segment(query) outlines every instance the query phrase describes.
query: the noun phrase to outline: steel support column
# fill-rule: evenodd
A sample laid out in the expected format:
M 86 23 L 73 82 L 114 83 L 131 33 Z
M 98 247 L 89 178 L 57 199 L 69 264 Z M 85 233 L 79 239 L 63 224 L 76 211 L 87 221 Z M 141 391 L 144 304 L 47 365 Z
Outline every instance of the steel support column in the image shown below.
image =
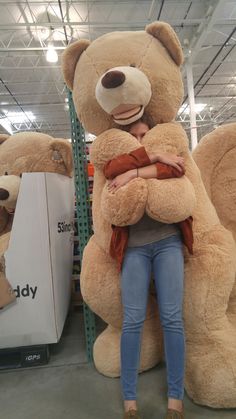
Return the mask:
M 76 207 L 78 228 L 80 261 L 82 258 L 84 249 L 92 233 L 90 210 L 90 200 L 88 188 L 87 163 L 87 159 L 85 137 L 84 131 L 77 117 L 72 97 L 72 93 L 68 89 L 68 95 L 70 112 L 71 122 L 71 138 L 73 150 L 74 162 L 75 193 L 76 195 Z M 94 314 L 84 302 L 83 305 L 84 318 L 86 342 L 87 357 L 89 361 L 93 361 L 93 346 L 95 339 L 95 334 L 96 330 L 95 323 L 95 318 Z
M 187 85 L 189 102 L 190 122 L 191 142 L 191 147 L 190 145 L 191 150 L 194 150 L 198 143 L 197 136 L 196 115 L 195 108 L 194 87 L 193 80 L 192 63 L 190 59 L 187 59 L 185 64 L 187 80 Z

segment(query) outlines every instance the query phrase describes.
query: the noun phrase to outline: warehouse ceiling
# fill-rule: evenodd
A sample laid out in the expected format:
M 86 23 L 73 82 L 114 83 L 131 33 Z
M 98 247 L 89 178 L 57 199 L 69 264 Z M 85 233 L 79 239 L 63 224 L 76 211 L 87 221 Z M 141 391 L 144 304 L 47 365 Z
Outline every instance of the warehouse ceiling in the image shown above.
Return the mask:
M 60 69 L 61 55 L 63 50 L 68 43 L 80 38 L 94 39 L 107 32 L 118 30 L 142 30 L 149 23 L 156 20 L 166 21 L 173 26 L 181 42 L 187 62 L 192 63 L 197 116 L 198 138 L 221 124 L 236 121 L 236 0 L 146 0 L 112 1 L 108 0 L 92 1 L 44 1 L 31 0 L 20 1 L 0 1 L 0 132 L 15 132 L 25 130 L 35 130 L 42 131 L 56 137 L 70 138 L 70 124 L 67 100 L 67 94 Z M 186 66 L 182 69 L 185 88 L 184 101 L 178 116 L 188 133 L 190 133 L 190 120 L 186 82 Z M 52 44 L 58 55 L 58 62 L 52 63 L 47 61 L 47 51 Z

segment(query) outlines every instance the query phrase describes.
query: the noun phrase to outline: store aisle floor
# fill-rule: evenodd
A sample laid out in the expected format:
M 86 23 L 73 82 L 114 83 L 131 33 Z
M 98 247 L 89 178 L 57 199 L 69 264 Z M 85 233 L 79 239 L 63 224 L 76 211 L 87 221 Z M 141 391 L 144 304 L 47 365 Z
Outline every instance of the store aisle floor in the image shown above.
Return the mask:
M 49 364 L 40 368 L 9 370 L 0 372 L 0 419 L 7 419 L 122 419 L 122 403 L 120 393 L 119 379 L 110 379 L 98 374 L 94 367 L 86 362 L 85 343 L 82 313 L 74 312 L 69 315 L 60 344 L 51 346 L 51 358 Z M 163 419 L 166 407 L 166 391 L 165 366 L 161 365 L 148 372 L 141 374 L 139 380 L 139 396 L 140 411 L 146 412 L 141 419 Z M 236 409 L 230 410 L 215 410 L 198 406 L 192 403 L 186 395 L 185 400 L 186 419 L 236 419 Z M 103 325 L 99 323 L 98 327 L 102 329 Z

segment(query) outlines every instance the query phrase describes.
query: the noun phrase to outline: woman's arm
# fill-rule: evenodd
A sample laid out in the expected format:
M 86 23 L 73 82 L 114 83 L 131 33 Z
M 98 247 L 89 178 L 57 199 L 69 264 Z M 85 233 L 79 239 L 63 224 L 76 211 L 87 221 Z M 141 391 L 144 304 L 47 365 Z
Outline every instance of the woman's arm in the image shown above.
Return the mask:
M 108 185 L 108 191 L 113 193 L 120 188 L 136 177 L 140 177 L 144 179 L 152 179 L 150 178 L 165 179 L 179 177 L 184 176 L 184 169 L 177 168 L 164 163 L 159 162 L 145 167 L 134 169 L 129 170 L 126 172 L 115 177 Z
M 141 147 L 133 151 L 128 154 L 123 154 L 115 158 L 108 161 L 105 165 L 103 171 L 106 178 L 110 180 L 130 170 L 150 166 L 150 164 L 158 162 L 167 164 L 175 168 L 181 172 L 184 168 L 184 159 L 181 157 L 174 154 L 161 152 L 155 152 L 147 153 L 144 147 Z

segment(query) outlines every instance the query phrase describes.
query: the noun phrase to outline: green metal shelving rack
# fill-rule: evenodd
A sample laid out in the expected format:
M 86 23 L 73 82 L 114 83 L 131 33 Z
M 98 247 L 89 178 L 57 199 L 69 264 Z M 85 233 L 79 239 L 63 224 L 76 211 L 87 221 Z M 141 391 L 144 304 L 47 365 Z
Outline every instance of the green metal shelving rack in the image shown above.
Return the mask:
M 71 125 L 71 138 L 73 151 L 74 163 L 75 194 L 76 198 L 76 207 L 78 228 L 80 261 L 82 259 L 83 251 L 92 233 L 91 216 L 90 211 L 90 199 L 88 185 L 87 158 L 85 136 L 84 130 L 77 117 L 72 97 L 72 93 L 68 90 L 68 96 Z M 95 316 L 94 314 L 85 303 L 83 303 L 84 323 L 85 327 L 86 345 L 87 357 L 89 361 L 93 361 L 93 346 L 95 339 L 96 332 L 95 321 Z

